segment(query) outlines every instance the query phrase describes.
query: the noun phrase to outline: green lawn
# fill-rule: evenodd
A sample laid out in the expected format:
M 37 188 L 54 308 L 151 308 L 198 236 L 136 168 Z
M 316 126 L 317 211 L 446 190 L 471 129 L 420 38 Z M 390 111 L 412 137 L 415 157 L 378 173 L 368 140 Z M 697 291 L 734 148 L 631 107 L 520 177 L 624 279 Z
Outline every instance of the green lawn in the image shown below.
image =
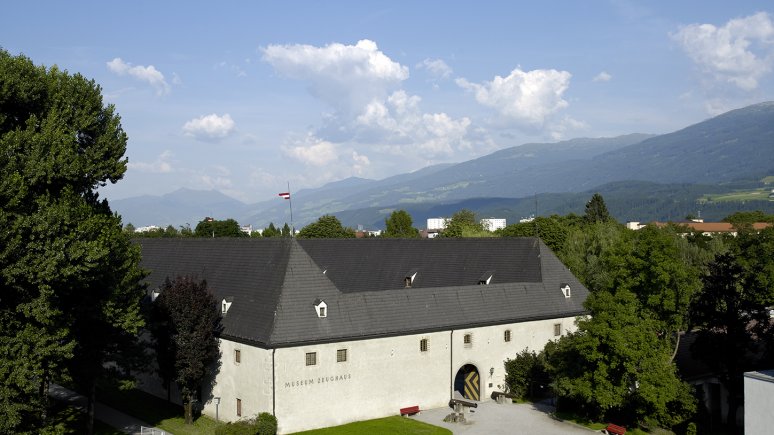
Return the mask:
M 295 435 L 350 435 L 373 434 L 418 435 L 450 435 L 452 432 L 447 429 L 435 426 L 408 418 L 399 416 L 393 416 L 391 417 L 357 422 L 339 426 L 295 433 Z
M 206 416 L 196 418 L 193 425 L 185 425 L 182 407 L 136 389 L 124 390 L 114 389 L 98 390 L 98 401 L 166 431 L 179 435 L 211 435 L 215 430 L 221 424 Z
M 770 189 L 756 189 L 758 190 L 739 191 L 730 193 L 716 194 L 705 194 L 701 199 L 705 201 L 721 202 L 736 201 L 768 200 L 768 196 L 770 192 Z

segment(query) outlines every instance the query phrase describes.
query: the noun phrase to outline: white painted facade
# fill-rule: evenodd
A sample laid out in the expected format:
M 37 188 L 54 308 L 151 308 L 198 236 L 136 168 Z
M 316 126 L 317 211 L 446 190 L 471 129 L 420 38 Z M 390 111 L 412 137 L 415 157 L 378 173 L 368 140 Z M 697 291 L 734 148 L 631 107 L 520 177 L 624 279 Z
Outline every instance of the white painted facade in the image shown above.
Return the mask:
M 254 416 L 261 412 L 274 412 L 279 421 L 279 433 L 288 433 L 398 414 L 400 408 L 417 405 L 422 409 L 445 407 L 452 396 L 455 376 L 464 365 L 471 364 L 477 368 L 480 378 L 480 398 L 489 397 L 493 391 L 501 391 L 505 376 L 504 360 L 515 356 L 526 348 L 538 351 L 550 340 L 557 338 L 556 331 L 564 334 L 575 330 L 575 317 L 561 318 L 400 336 L 272 349 L 263 349 L 227 340 L 221 340 L 221 366 L 209 400 L 204 405 L 204 413 L 214 418 L 216 414 L 216 397 L 220 398 L 217 413 L 220 421 L 233 421 Z M 337 363 L 337 351 L 346 350 L 346 361 Z M 307 365 L 307 353 L 315 353 L 316 365 Z M 421 339 L 427 339 L 427 351 L 420 351 Z M 240 363 L 235 361 L 235 350 L 240 350 Z M 237 415 L 237 398 L 241 404 L 241 417 Z M 471 343 L 466 345 L 463 338 L 470 333 Z M 505 341 L 505 330 L 510 330 L 510 341 Z
M 771 413 L 774 408 L 774 370 L 765 370 L 756 372 L 748 372 L 744 374 L 744 433 L 749 434 L 761 434 L 770 433 L 774 427 L 774 414 Z
M 427 231 L 440 231 L 446 228 L 447 223 L 450 218 L 446 218 L 440 217 L 442 218 L 427 218 Z
M 504 229 L 506 226 L 506 218 L 485 218 L 480 220 L 482 227 L 488 231 L 494 231 L 498 229 Z

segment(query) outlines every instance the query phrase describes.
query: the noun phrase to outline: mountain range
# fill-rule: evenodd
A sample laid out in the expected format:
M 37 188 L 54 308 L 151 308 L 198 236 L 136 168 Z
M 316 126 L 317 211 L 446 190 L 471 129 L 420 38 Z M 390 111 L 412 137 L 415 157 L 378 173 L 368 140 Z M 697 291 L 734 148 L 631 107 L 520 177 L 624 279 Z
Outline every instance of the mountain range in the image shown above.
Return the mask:
M 384 218 L 393 210 L 402 208 L 413 214 L 416 226 L 421 227 L 425 217 L 447 216 L 463 207 L 471 209 L 481 216 L 497 216 L 512 219 L 535 214 L 581 212 L 590 192 L 601 192 L 618 220 L 676 219 L 670 213 L 695 212 L 697 198 L 702 195 L 730 191 L 733 183 L 752 183 L 774 173 L 774 102 L 766 102 L 731 111 L 672 133 L 660 135 L 631 134 L 612 138 L 582 138 L 553 143 L 531 143 L 509 148 L 466 162 L 431 166 L 415 172 L 397 175 L 380 180 L 350 178 L 293 193 L 295 227 L 299 228 L 325 214 L 335 214 L 347 226 L 382 227 Z M 216 191 L 198 191 L 182 189 L 163 196 L 147 196 L 111 201 L 112 208 L 134 225 L 194 225 L 205 216 L 236 219 L 241 223 L 261 228 L 272 222 L 281 224 L 289 220 L 287 203 L 278 199 L 247 205 Z M 724 213 L 739 205 L 704 204 L 705 213 Z M 768 204 L 762 201 L 758 208 L 767 208 Z

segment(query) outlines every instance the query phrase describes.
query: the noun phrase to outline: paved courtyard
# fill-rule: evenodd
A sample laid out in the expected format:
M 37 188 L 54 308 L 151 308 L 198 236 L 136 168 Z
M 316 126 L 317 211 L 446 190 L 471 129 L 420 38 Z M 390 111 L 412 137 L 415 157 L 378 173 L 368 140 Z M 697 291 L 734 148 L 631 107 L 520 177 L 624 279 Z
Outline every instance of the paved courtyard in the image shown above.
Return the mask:
M 471 408 L 471 412 L 466 415 L 466 423 L 447 423 L 443 421 L 444 417 L 451 413 L 452 409 L 448 407 L 426 410 L 410 418 L 449 429 L 455 434 L 476 435 L 498 435 L 531 434 L 561 435 L 570 434 L 589 435 L 597 432 L 569 423 L 554 420 L 549 414 L 553 409 L 549 406 L 541 404 L 499 404 L 492 400 L 487 400 L 478 403 L 478 408 Z

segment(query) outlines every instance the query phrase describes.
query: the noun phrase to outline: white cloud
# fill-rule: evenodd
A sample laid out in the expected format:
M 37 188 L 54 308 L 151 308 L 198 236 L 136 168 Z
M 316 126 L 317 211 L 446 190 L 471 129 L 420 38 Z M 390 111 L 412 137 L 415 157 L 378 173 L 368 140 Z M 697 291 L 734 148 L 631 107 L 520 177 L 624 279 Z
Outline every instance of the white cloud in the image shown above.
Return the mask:
M 273 68 L 283 76 L 308 82 L 310 92 L 315 96 L 330 104 L 339 111 L 348 112 L 356 111 L 374 98 L 382 98 L 392 89 L 410 76 L 408 68 L 393 60 L 379 50 L 375 42 L 368 40 L 362 40 L 353 45 L 334 43 L 321 47 L 297 44 L 291 45 L 270 45 L 263 49 L 263 60 L 271 64 Z
M 457 150 L 469 148 L 470 144 L 465 138 L 471 122 L 469 118 L 454 119 L 445 113 L 422 113 L 419 108 L 420 98 L 409 94 L 401 90 L 393 93 L 384 101 L 373 100 L 356 119 L 353 127 L 357 133 L 356 139 L 362 143 L 376 143 L 387 145 L 386 149 L 395 154 L 423 155 L 425 157 L 449 157 Z
M 335 144 L 315 137 L 309 134 L 301 144 L 284 148 L 284 152 L 289 156 L 307 165 L 316 166 L 323 166 L 333 162 L 338 159 L 338 155 Z
M 732 84 L 742 90 L 749 91 L 756 89 L 760 78 L 771 71 L 774 60 L 774 25 L 766 12 L 760 12 L 750 16 L 731 20 L 721 27 L 717 27 L 711 24 L 692 24 L 682 27 L 675 33 L 670 35 L 682 48 L 695 64 L 715 80 Z
M 365 169 L 371 164 L 370 160 L 367 156 L 359 154 L 355 151 L 352 151 L 352 159 L 354 163 L 352 167 L 353 171 L 358 175 L 362 175 Z
M 456 79 L 456 83 L 461 87 L 474 93 L 476 99 L 480 104 L 496 109 L 501 116 L 524 127 L 537 128 L 542 128 L 548 117 L 567 107 L 568 103 L 563 98 L 563 93 L 568 89 L 571 75 L 568 71 L 546 70 L 541 69 L 526 72 L 516 67 L 507 77 L 495 76 L 493 80 L 479 84 L 470 82 L 463 78 Z
M 154 162 L 136 162 L 128 161 L 128 168 L 141 172 L 154 173 L 168 173 L 173 172 L 173 167 L 168 161 L 173 155 L 171 151 L 167 150 L 160 154 Z
M 604 71 L 602 71 L 593 78 L 594 83 L 595 82 L 607 82 L 611 80 L 612 79 L 612 75 Z
M 152 65 L 146 66 L 139 65 L 135 66 L 117 57 L 106 63 L 107 66 L 110 71 L 120 76 L 129 75 L 141 81 L 146 82 L 155 88 L 157 95 L 164 95 L 170 92 L 170 86 L 166 81 L 163 74 Z
M 427 58 L 429 59 L 424 59 L 421 63 L 417 64 L 417 68 L 424 69 L 431 73 L 434 76 L 438 78 L 448 78 L 452 75 L 453 71 L 443 60 L 439 59 L 431 59 Z
M 209 141 L 215 141 L 223 138 L 229 135 L 235 129 L 235 123 L 229 114 L 224 114 L 222 117 L 214 113 L 209 115 L 201 116 L 186 122 L 183 128 L 184 134 L 194 137 L 200 140 Z

